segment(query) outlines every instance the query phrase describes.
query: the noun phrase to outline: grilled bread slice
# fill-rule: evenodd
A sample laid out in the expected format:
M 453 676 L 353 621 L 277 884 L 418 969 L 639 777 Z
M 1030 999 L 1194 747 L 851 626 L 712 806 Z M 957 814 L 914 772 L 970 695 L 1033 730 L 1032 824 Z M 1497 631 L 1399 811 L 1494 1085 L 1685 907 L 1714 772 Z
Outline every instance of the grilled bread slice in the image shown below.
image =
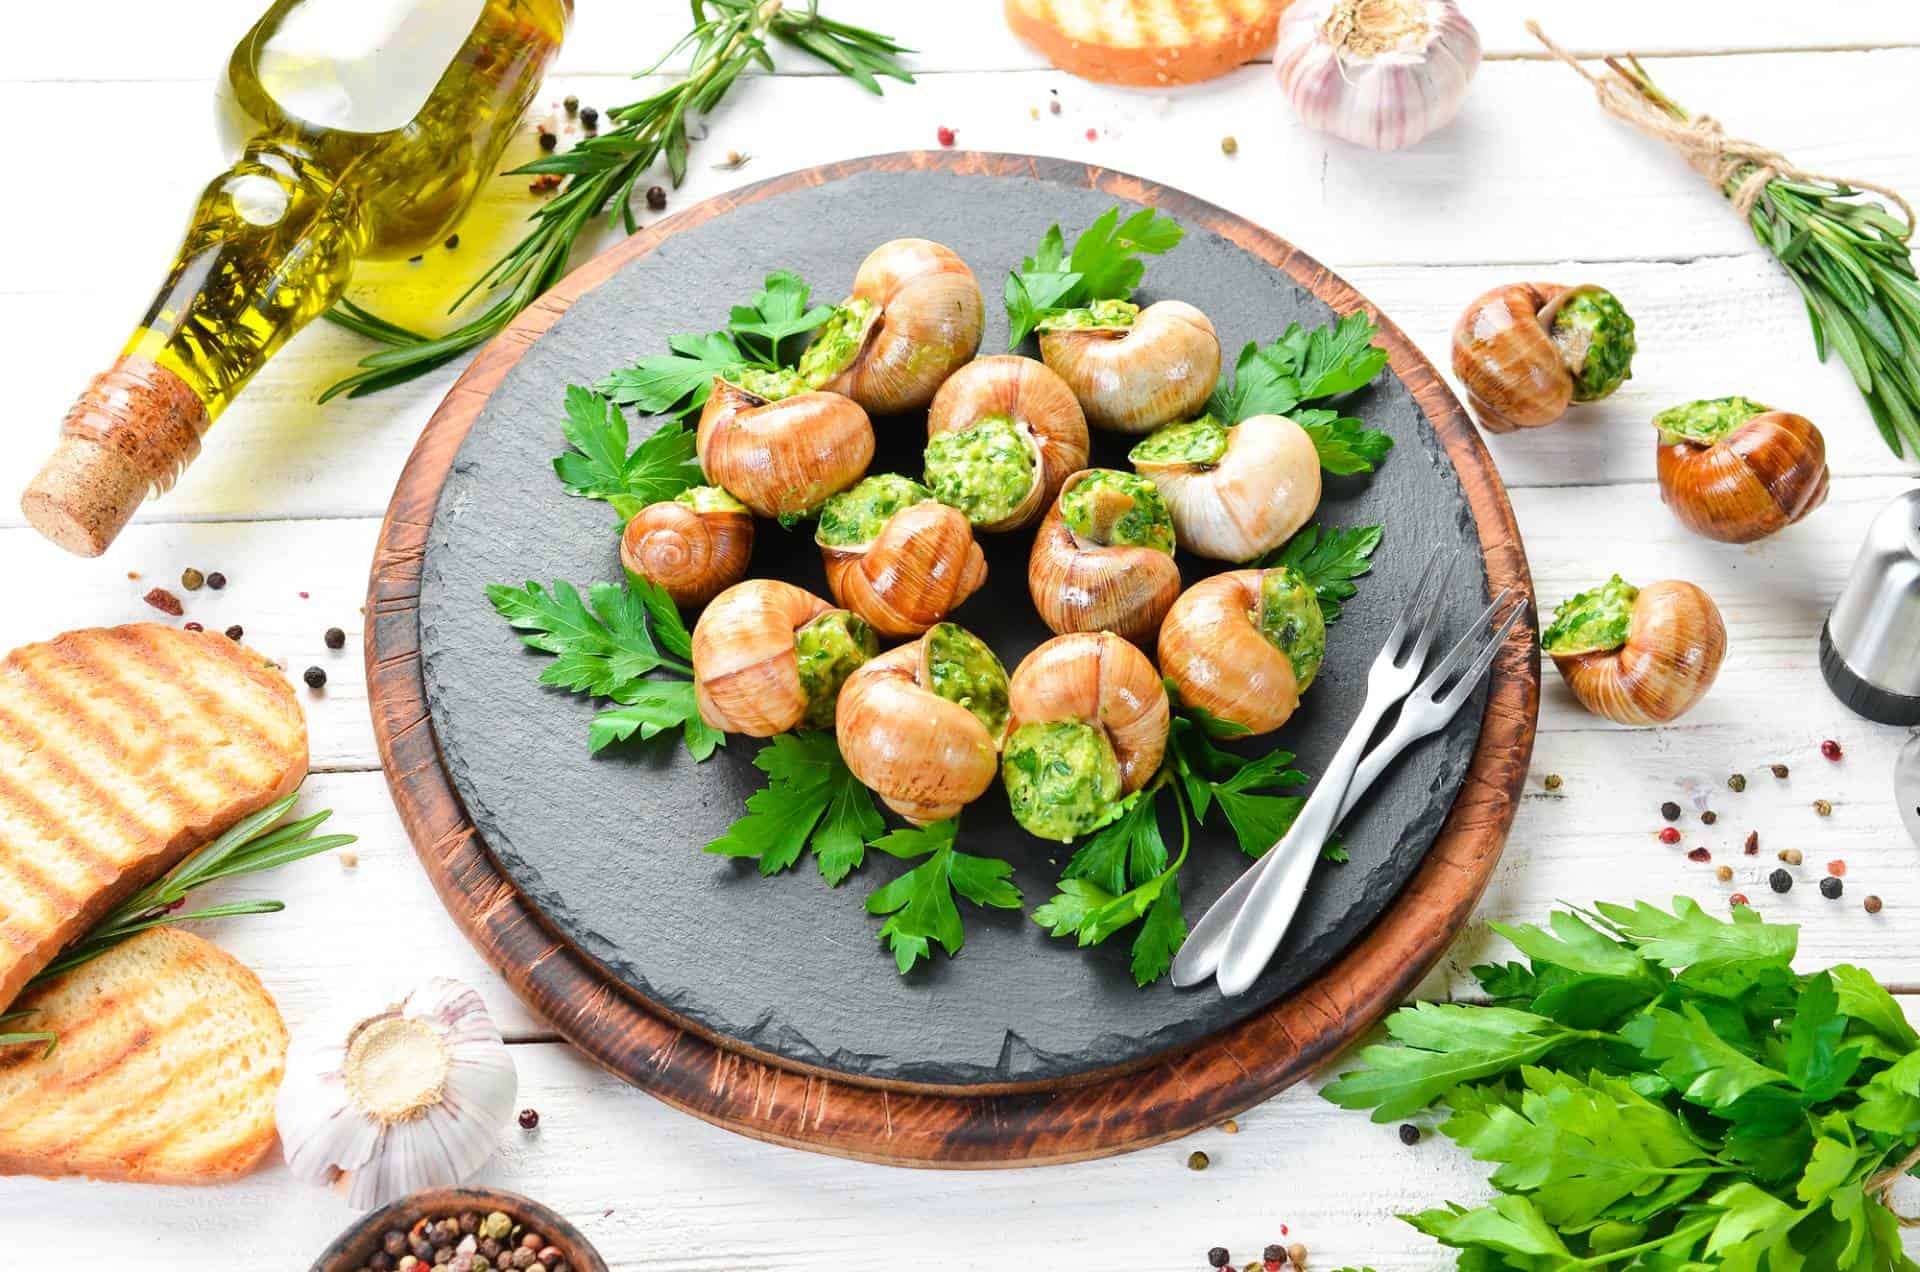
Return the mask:
M 275 1144 L 275 1102 L 289 1037 L 273 1000 L 253 972 L 211 943 L 181 929 L 150 929 L 23 996 L 16 1008 L 32 1013 L 8 1028 L 56 1032 L 59 1041 L 50 1056 L 40 1044 L 0 1048 L 0 1174 L 85 1175 L 95 1178 L 170 1183 L 211 1182 L 243 1174 L 259 1163 Z
M 0 1010 L 67 943 L 81 935 L 106 911 L 240 818 L 293 791 L 305 777 L 309 758 L 304 714 L 286 678 L 258 654 L 219 634 L 187 632 L 156 623 L 75 631 L 12 651 L 0 665 Z
M 1278 21 L 1287 0 L 1005 0 L 1005 15 L 1011 29 L 1059 68 L 1084 79 L 1131 86 L 1151 87 L 1198 82 L 1228 73 L 1275 43 Z

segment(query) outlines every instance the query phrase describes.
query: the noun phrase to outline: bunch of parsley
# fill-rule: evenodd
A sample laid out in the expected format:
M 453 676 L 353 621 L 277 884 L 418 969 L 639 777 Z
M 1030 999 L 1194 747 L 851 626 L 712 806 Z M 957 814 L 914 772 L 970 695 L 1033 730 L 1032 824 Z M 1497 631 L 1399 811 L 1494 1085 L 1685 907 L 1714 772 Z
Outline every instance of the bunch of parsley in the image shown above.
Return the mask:
M 1055 937 L 1073 936 L 1081 947 L 1095 945 L 1136 924 L 1130 964 L 1137 984 L 1146 985 L 1164 976 L 1187 934 L 1177 877 L 1189 854 L 1192 827 L 1218 808 L 1247 856 L 1260 858 L 1285 835 L 1305 802 L 1303 795 L 1276 793 L 1308 783 L 1308 775 L 1293 767 L 1294 754 L 1278 749 L 1250 757 L 1215 744 L 1245 735 L 1247 730 L 1180 702 L 1172 681 L 1165 686 L 1176 707 L 1165 757 L 1156 777 L 1117 806 L 1113 819 L 1083 839 L 1062 871 L 1055 895 L 1031 916 Z M 1380 526 L 1329 530 L 1314 524 L 1264 559 L 1265 566 L 1292 565 L 1313 585 L 1327 621 L 1339 618 L 1341 603 L 1355 595 L 1354 580 L 1371 570 L 1370 558 L 1382 538 Z M 1164 811 L 1177 821 L 1181 848 L 1170 859 L 1161 824 Z M 1336 863 L 1348 860 L 1344 848 L 1330 842 L 1322 856 Z M 1171 809 L 1162 808 L 1161 793 L 1171 793 Z
M 1491 1005 L 1424 1003 L 1397 1011 L 1386 1024 L 1394 1043 L 1363 1049 L 1361 1069 L 1342 1075 L 1323 1092 L 1334 1103 L 1393 1122 L 1438 1102 L 1450 1111 L 1440 1130 L 1494 1167 L 1495 1198 L 1483 1207 L 1451 1205 L 1402 1217 L 1459 1252 L 1458 1267 L 1471 1272 L 1543 1272 L 1547 1269 L 1657 1269 L 1663 1272 L 1873 1272 L 1920 1267 L 1901 1252 L 1898 1219 L 1882 1200 L 1887 1185 L 1914 1166 L 1920 1135 L 1920 1039 L 1893 997 L 1865 971 L 1845 964 L 1804 976 L 1793 972 L 1797 927 L 1767 923 L 1744 905 L 1723 922 L 1682 896 L 1668 912 L 1646 902 L 1553 913 L 1547 927 L 1491 925 L 1529 960 L 1473 969 Z

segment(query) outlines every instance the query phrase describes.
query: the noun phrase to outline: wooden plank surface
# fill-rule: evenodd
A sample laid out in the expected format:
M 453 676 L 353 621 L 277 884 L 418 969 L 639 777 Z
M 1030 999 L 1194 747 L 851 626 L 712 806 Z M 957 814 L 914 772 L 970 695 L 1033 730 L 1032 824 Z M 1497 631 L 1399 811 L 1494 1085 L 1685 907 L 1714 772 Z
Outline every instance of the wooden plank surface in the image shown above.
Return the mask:
M 834 14 L 887 27 L 918 47 L 924 82 L 878 105 L 843 84 L 803 75 L 745 84 L 715 118 L 675 205 L 803 164 L 931 143 L 935 126 L 958 127 L 964 145 L 1093 159 L 1179 185 L 1285 234 L 1338 269 L 1442 362 L 1454 314 L 1483 287 L 1520 276 L 1596 281 L 1618 289 L 1639 319 L 1645 353 L 1619 396 L 1539 435 L 1493 440 L 1544 602 L 1611 572 L 1693 578 L 1719 599 L 1732 639 L 1726 671 L 1701 708 L 1672 729 L 1624 731 L 1580 713 L 1549 672 L 1527 798 L 1476 920 L 1421 992 L 1462 993 L 1467 965 L 1500 952 L 1483 921 L 1537 919 L 1554 900 L 1689 894 L 1716 905 L 1734 885 L 1802 926 L 1803 965 L 1856 961 L 1910 994 L 1920 992 L 1920 878 L 1887 799 L 1887 773 L 1903 734 L 1846 716 L 1819 684 L 1813 643 L 1867 518 L 1916 472 L 1885 453 L 1840 370 L 1816 364 L 1792 288 L 1685 166 L 1603 118 L 1571 73 L 1535 61 L 1519 23 L 1535 13 L 1570 46 L 1676 53 L 1653 68 L 1674 95 L 1804 162 L 1920 190 L 1920 148 L 1899 121 L 1918 104 L 1920 19 L 1909 0 L 1692 5 L 1636 0 L 1600 7 L 1475 3 L 1490 57 L 1459 126 L 1400 157 L 1366 155 L 1300 130 L 1257 65 L 1210 86 L 1156 95 L 1097 88 L 1047 70 L 1000 26 L 997 7 L 826 0 Z M 547 1035 L 461 939 L 416 867 L 374 763 L 357 648 L 368 554 L 399 465 L 454 372 L 362 402 L 313 406 L 314 394 L 352 362 L 356 341 L 320 327 L 293 343 L 217 428 L 210 459 L 146 513 L 105 561 L 78 563 L 41 544 L 0 499 L 0 638 L 8 646 L 74 625 L 150 617 L 138 594 L 190 564 L 231 574 L 228 592 L 188 597 L 190 618 L 245 625 L 249 641 L 298 670 L 325 664 L 329 690 L 309 703 L 319 776 L 307 798 L 362 835 L 356 869 L 316 860 L 232 891 L 287 899 L 285 914 L 229 922 L 211 933 L 262 973 L 297 1032 L 337 1009 L 387 1002 L 414 972 L 458 974 L 475 982 L 509 1035 L 540 1133 L 509 1132 L 486 1179 L 536 1195 L 577 1219 L 620 1271 L 893 1269 L 902 1259 L 963 1272 L 1029 1264 L 1186 1269 L 1217 1243 L 1248 1259 L 1286 1223 L 1321 1268 L 1367 1263 L 1385 1272 L 1426 1272 L 1449 1262 L 1391 1214 L 1483 1194 L 1483 1170 L 1433 1139 L 1415 1148 L 1297 1088 L 1220 1131 L 1112 1161 L 1000 1175 L 939 1176 L 838 1162 L 756 1144 L 689 1119 L 601 1075 Z M 157 280 L 194 191 L 222 165 L 208 123 L 209 75 L 260 0 L 207 0 L 183 23 L 175 6 L 72 0 L 35 9 L 0 48 L 0 109 L 50 161 L 18 167 L 0 218 L 0 345 L 10 350 L 9 428 L 0 433 L 0 475 L 20 486 L 86 375 L 108 361 Z M 241 1185 L 198 1191 L 0 1180 L 0 1212 L 27 1247 L 79 1249 L 102 1267 L 300 1266 L 347 1218 L 339 1201 L 292 1182 L 277 1165 Z M 1836 478 L 1830 506 L 1768 544 L 1734 549 L 1688 539 L 1657 504 L 1645 419 L 1674 400 L 1737 391 L 1807 413 L 1826 429 Z M 586 1 L 552 87 L 603 105 L 645 91 L 623 79 L 683 26 L 680 0 Z M 456 271 L 397 262 L 364 273 L 359 294 L 388 309 L 419 310 Z M 1702 866 L 1652 839 L 1658 802 L 1709 793 L 1721 821 L 1687 837 L 1715 854 Z M 521 179 L 501 178 L 463 239 L 463 264 L 478 265 L 532 204 Z M 84 183 L 51 166 L 56 141 L 136 134 Z M 1783 845 L 1804 851 L 1799 887 L 1782 899 L 1754 885 Z M 1830 904 L 1810 887 L 1823 862 L 1848 859 L 1848 896 Z M 345 655 L 327 655 L 319 633 L 337 623 L 351 635 Z M 730 148 L 756 156 L 737 174 L 708 167 Z M 1838 766 L 1816 756 L 1827 735 L 1847 746 Z M 1193 1146 L 1213 1156 L 1206 1174 L 1183 1167 Z M 1740 797 L 1723 785 L 1736 766 L 1752 779 Z M 1887 900 L 1874 919 L 1857 906 L 1868 890 Z M 1747 829 L 1762 834 L 1758 857 L 1738 851 Z M 1793 767 L 1784 785 L 1763 770 L 1774 759 Z

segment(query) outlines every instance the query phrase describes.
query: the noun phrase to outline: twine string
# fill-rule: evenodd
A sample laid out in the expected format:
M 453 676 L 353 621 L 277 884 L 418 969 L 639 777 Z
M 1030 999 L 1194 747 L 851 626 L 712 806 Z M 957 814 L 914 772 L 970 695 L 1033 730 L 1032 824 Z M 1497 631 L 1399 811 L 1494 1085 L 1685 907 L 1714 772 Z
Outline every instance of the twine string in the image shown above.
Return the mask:
M 1900 1161 L 1868 1179 L 1865 1186 L 1868 1195 L 1876 1197 L 1894 1216 L 1902 1227 L 1920 1227 L 1920 1218 L 1901 1214 L 1893 1209 L 1891 1202 L 1891 1192 L 1896 1183 L 1920 1162 L 1920 1146 L 1917 1146 Z

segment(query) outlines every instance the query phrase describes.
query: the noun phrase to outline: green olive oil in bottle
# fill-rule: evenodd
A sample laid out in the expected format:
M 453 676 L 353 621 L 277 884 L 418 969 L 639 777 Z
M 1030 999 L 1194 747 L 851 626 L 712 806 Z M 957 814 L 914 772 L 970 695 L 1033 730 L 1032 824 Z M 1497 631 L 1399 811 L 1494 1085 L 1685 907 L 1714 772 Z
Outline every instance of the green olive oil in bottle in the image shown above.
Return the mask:
M 143 499 L 168 489 L 194 455 L 209 424 L 288 338 L 341 297 L 357 259 L 410 258 L 445 240 L 496 165 L 563 39 L 573 0 L 276 0 L 234 49 L 216 94 L 223 140 L 236 160 L 204 188 L 168 277 L 113 367 L 96 377 L 65 418 L 58 447 L 21 500 L 27 518 L 56 544 L 85 556 L 103 553 Z

